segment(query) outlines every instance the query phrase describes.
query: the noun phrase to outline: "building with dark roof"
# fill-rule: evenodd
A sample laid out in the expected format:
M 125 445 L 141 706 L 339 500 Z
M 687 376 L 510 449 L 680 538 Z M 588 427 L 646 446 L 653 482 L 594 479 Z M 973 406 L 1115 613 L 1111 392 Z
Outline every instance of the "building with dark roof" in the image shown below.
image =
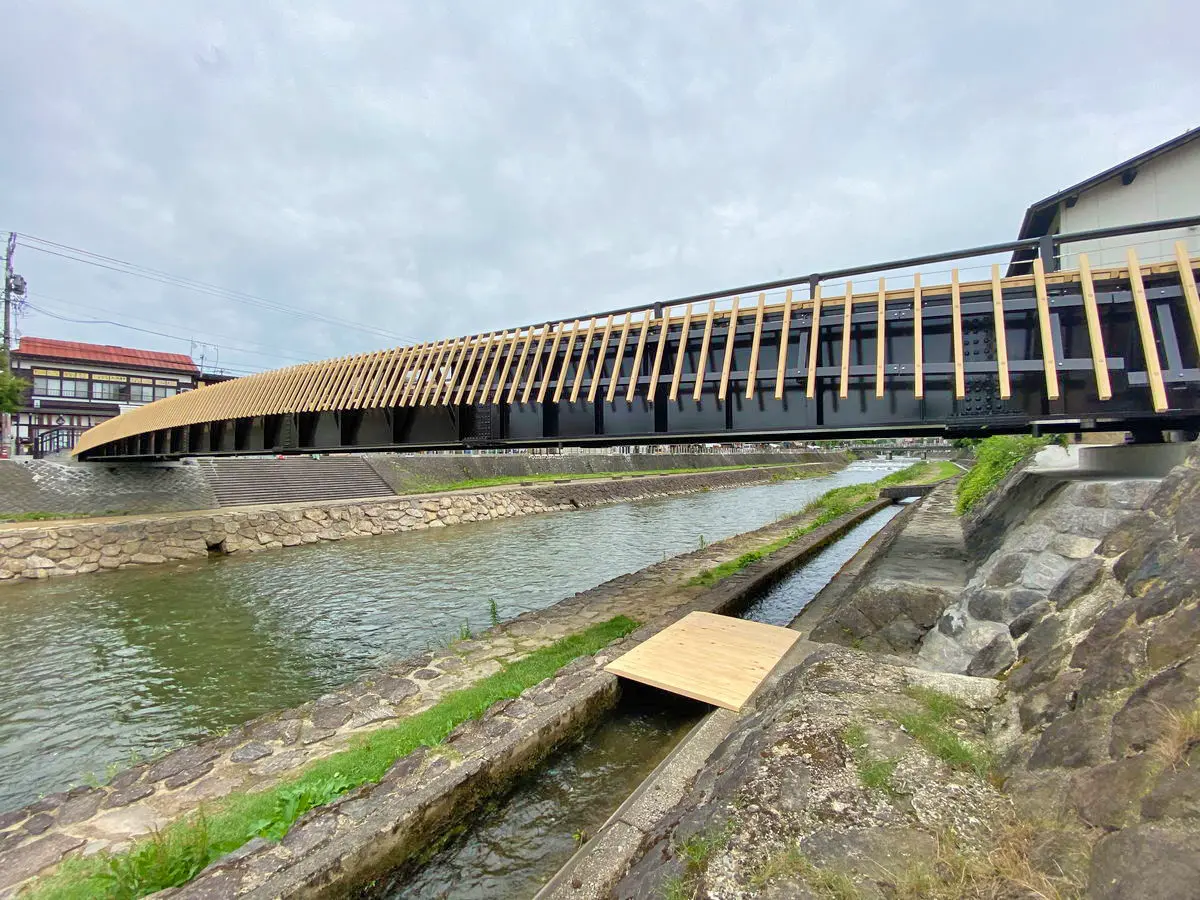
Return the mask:
M 25 405 L 12 419 L 18 452 L 41 454 L 71 448 L 79 433 L 126 410 L 197 387 L 200 371 L 188 355 L 35 337 L 23 337 L 10 357 L 15 374 L 30 384 Z
M 1025 213 L 1017 239 L 1031 238 L 1192 216 L 1200 212 L 1200 128 L 1195 128 L 1032 204 Z M 1057 267 L 1067 269 L 1078 268 L 1078 254 L 1086 252 L 1093 266 L 1124 265 L 1128 236 L 1063 245 Z M 1195 228 L 1149 233 L 1137 250 L 1143 263 L 1173 258 L 1175 241 L 1183 239 L 1192 255 L 1200 254 L 1200 232 Z M 1028 248 L 1015 252 L 1007 274 L 1029 274 L 1037 248 Z

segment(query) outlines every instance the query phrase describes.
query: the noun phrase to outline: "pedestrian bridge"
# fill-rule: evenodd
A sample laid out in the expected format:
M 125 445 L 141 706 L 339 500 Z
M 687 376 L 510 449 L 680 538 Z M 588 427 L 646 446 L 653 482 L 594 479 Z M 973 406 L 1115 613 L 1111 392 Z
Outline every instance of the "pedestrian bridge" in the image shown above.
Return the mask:
M 921 435 L 978 436 L 999 432 L 1195 429 L 1200 423 L 1200 308 L 1194 271 L 1200 263 L 1180 241 L 1166 258 L 1139 258 L 1139 235 L 1200 224 L 1197 217 L 998 244 L 760 284 L 662 303 L 293 366 L 202 388 L 135 409 L 85 432 L 74 449 L 82 458 L 124 460 L 231 454 L 444 449 Z M 1032 246 L 1040 252 L 1028 273 L 1003 276 L 997 263 L 976 266 L 972 260 Z M 1070 248 L 1103 241 L 1107 261 L 1116 238 L 1124 264 L 1096 266 Z M 1060 258 L 1074 267 L 1058 271 Z

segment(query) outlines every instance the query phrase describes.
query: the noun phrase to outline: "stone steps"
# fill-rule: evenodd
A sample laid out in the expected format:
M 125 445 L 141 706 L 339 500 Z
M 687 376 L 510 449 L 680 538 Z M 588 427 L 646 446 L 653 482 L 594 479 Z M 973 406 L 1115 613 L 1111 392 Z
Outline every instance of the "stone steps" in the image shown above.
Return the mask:
M 204 460 L 200 465 L 221 507 L 394 496 L 394 492 L 364 459 L 354 456 L 341 457 L 266 459 L 226 459 Z

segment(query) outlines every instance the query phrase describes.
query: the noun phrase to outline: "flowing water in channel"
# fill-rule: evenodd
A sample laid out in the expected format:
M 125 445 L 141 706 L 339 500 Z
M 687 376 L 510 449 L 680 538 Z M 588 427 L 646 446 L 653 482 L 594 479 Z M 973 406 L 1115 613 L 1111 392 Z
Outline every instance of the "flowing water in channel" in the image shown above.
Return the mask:
M 577 592 L 697 546 L 765 525 L 800 508 L 831 487 L 875 480 L 906 465 L 904 461 L 856 462 L 834 475 L 403 534 L 0 587 L 0 811 L 129 763 L 269 711 L 294 706 L 400 658 L 453 637 L 464 623 L 478 632 L 489 626 L 488 600 L 495 600 L 502 619 L 545 607 Z
M 611 814 L 686 734 L 708 707 L 652 688 L 628 685 L 617 710 L 580 741 L 553 754 L 542 767 L 520 779 L 511 792 L 471 819 L 472 828 L 452 841 L 415 875 L 403 870 L 381 880 L 367 896 L 389 900 L 500 900 L 532 897 L 574 853 L 580 841 L 596 834 Z
M 867 517 L 792 573 L 774 585 L 753 601 L 739 617 L 758 622 L 786 627 L 816 596 L 851 558 L 881 529 L 904 508 L 894 503 Z

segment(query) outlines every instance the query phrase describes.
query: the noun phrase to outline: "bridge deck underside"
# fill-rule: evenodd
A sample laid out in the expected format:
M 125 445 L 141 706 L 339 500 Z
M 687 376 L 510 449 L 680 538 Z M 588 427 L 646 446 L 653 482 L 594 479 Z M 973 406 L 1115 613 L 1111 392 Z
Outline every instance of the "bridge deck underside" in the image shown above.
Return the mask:
M 239 453 L 716 441 L 894 434 L 982 434 L 1009 431 L 1195 427 L 1200 420 L 1200 311 L 1192 260 L 1181 253 L 1176 263 L 1087 271 L 1045 273 L 970 283 L 957 283 L 851 295 L 795 298 L 769 304 L 764 296 L 542 325 L 504 333 L 452 339 L 264 373 L 163 400 L 112 420 L 84 435 L 78 448 L 86 458 L 122 459 Z

